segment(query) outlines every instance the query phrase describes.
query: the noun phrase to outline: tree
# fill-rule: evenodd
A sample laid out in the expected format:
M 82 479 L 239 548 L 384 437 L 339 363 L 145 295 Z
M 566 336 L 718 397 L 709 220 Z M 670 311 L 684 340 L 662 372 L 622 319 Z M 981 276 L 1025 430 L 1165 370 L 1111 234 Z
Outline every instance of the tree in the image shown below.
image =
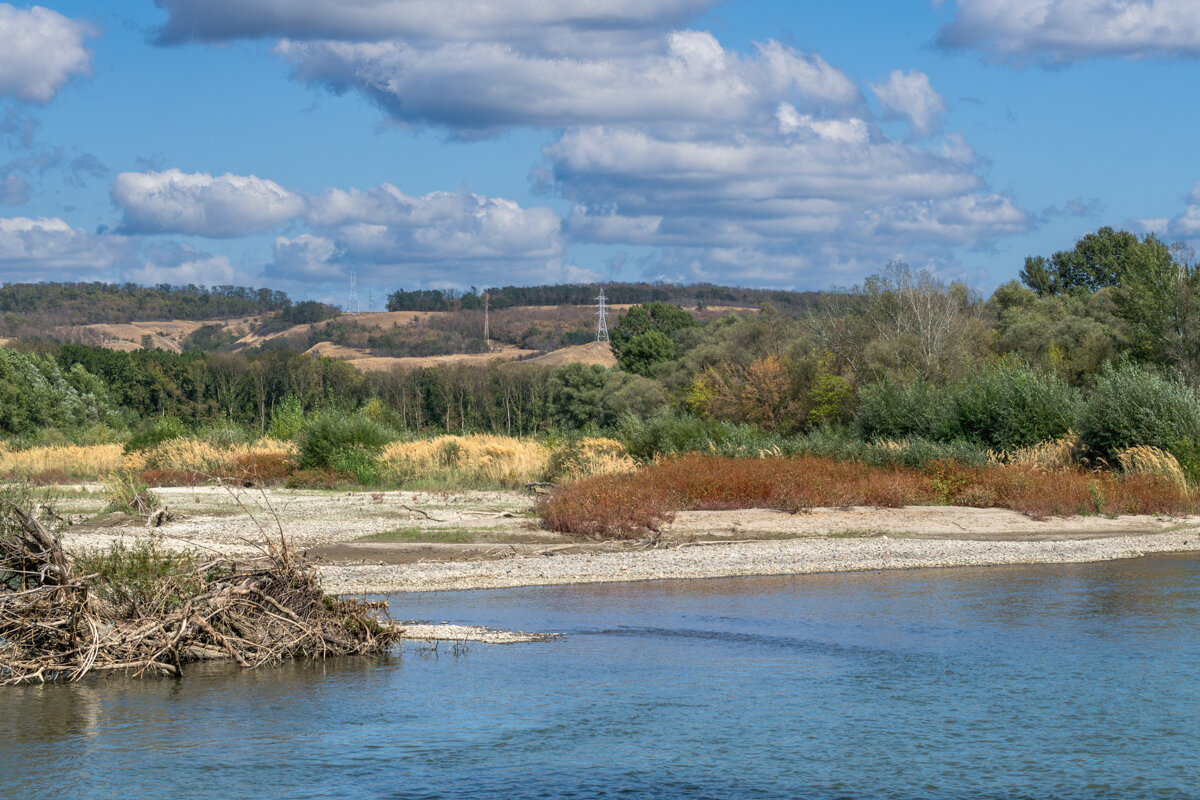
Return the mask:
M 1136 235 L 1105 226 L 1082 237 L 1071 250 L 1055 252 L 1049 259 L 1041 256 L 1028 256 L 1020 276 L 1022 281 L 1040 296 L 1068 294 L 1080 290 L 1094 292 L 1102 288 L 1120 286 L 1132 269 L 1161 269 L 1172 261 L 1170 249 L 1152 234 L 1139 241 Z
M 697 326 L 695 318 L 681 308 L 662 302 L 633 306 L 620 317 L 610 332 L 611 346 L 620 366 L 623 370 L 647 376 L 652 365 L 675 358 L 679 332 Z

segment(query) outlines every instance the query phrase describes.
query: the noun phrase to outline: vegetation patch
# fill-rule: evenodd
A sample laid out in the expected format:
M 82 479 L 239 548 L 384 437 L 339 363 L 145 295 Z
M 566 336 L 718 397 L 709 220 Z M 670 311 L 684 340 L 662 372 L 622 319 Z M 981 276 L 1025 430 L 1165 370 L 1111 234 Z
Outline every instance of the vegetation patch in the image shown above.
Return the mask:
M 679 510 L 726 510 L 764 508 L 797 513 L 817 507 L 948 505 L 1011 509 L 1037 518 L 1086 514 L 1184 514 L 1196 512 L 1197 496 L 1169 477 L 1158 474 L 1117 474 L 1075 471 L 1047 472 L 1021 465 L 973 466 L 950 460 L 933 461 L 922 469 L 899 466 L 882 467 L 810 456 L 745 459 L 692 455 L 666 460 L 629 475 L 611 475 L 582 480 L 560 490 L 538 505 L 538 514 L 550 530 L 601 538 L 628 538 L 669 523 Z
M 470 543 L 475 541 L 475 536 L 465 528 L 399 528 L 391 530 L 380 532 L 361 537 L 358 541 L 367 542 L 408 543 Z

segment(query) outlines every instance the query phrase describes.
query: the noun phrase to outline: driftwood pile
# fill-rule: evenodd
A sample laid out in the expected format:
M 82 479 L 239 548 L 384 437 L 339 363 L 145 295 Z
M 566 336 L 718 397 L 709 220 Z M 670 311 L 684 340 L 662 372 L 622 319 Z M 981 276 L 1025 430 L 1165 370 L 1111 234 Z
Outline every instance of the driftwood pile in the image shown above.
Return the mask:
M 218 659 L 230 660 L 247 669 L 292 658 L 318 658 L 385 651 L 402 633 L 387 616 L 385 604 L 330 597 L 322 592 L 312 572 L 293 558 L 282 538 L 276 544 L 268 536 L 263 558 L 247 561 L 217 560 L 201 563 L 190 557 L 141 550 L 105 557 L 73 559 L 64 552 L 59 541 L 33 515 L 9 503 L 0 508 L 7 525 L 0 527 L 0 684 L 77 680 L 91 673 L 109 671 L 180 676 L 185 663 Z

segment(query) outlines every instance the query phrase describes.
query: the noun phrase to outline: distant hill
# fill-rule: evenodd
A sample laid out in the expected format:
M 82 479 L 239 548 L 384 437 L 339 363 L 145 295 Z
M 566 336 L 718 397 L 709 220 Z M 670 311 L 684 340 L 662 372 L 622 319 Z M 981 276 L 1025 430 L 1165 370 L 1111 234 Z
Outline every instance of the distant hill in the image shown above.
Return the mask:
M 169 286 L 144 287 L 134 284 L 91 283 L 25 283 L 0 285 L 0 334 L 11 337 L 45 336 L 52 328 L 102 323 L 117 324 L 157 320 L 205 320 L 255 316 L 285 311 L 293 305 L 286 293 L 273 290 L 231 286 L 202 287 L 192 286 L 173 287 Z
M 210 351 L 243 352 L 265 349 L 318 354 L 346 360 L 365 370 L 439 363 L 486 363 L 493 359 L 533 359 L 538 363 L 611 363 L 611 350 L 595 345 L 595 285 L 512 287 L 489 291 L 491 342 L 484 342 L 484 312 L 480 293 L 397 291 L 391 303 L 424 308 L 347 315 L 331 305 L 311 301 L 293 302 L 282 292 L 241 287 L 148 287 L 94 283 L 47 283 L 0 285 L 0 343 L 45 339 L 130 351 L 147 348 L 177 352 Z M 820 294 L 741 289 L 700 285 L 605 284 L 605 293 L 610 295 L 610 325 L 633 303 L 657 300 L 679 304 L 703 322 L 731 313 L 754 313 L 765 302 L 791 314 L 816 303 Z M 527 299 L 547 302 L 513 306 L 514 301 Z
M 475 310 L 483 307 L 483 293 L 487 293 L 489 305 L 493 310 L 519 306 L 582 306 L 595 305 L 599 286 L 594 284 L 558 284 L 523 287 L 510 286 L 499 288 L 475 289 L 465 293 L 452 290 L 398 290 L 389 295 L 387 307 L 389 311 L 432 311 Z M 702 283 L 687 285 L 616 282 L 602 284 L 609 303 L 628 305 L 659 301 L 688 307 L 721 306 L 757 307 L 763 304 L 771 304 L 782 310 L 799 310 L 811 308 L 818 303 L 822 293 L 725 287 Z

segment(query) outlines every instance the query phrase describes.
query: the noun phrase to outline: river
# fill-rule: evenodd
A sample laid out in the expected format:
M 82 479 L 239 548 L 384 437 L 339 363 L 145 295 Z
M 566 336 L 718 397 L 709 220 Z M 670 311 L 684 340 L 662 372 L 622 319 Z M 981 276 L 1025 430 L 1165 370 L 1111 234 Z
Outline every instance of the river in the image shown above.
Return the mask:
M 429 650 L 411 644 L 399 655 L 241 672 L 222 665 L 193 669 L 183 681 L 102 679 L 76 685 L 0 689 L 0 798 L 808 798 L 1180 798 L 1200 796 L 1200 559 L 1190 554 L 1094 564 L 950 569 L 597 585 L 401 595 L 391 598 L 397 617 L 566 633 L 566 639 L 544 643 Z

